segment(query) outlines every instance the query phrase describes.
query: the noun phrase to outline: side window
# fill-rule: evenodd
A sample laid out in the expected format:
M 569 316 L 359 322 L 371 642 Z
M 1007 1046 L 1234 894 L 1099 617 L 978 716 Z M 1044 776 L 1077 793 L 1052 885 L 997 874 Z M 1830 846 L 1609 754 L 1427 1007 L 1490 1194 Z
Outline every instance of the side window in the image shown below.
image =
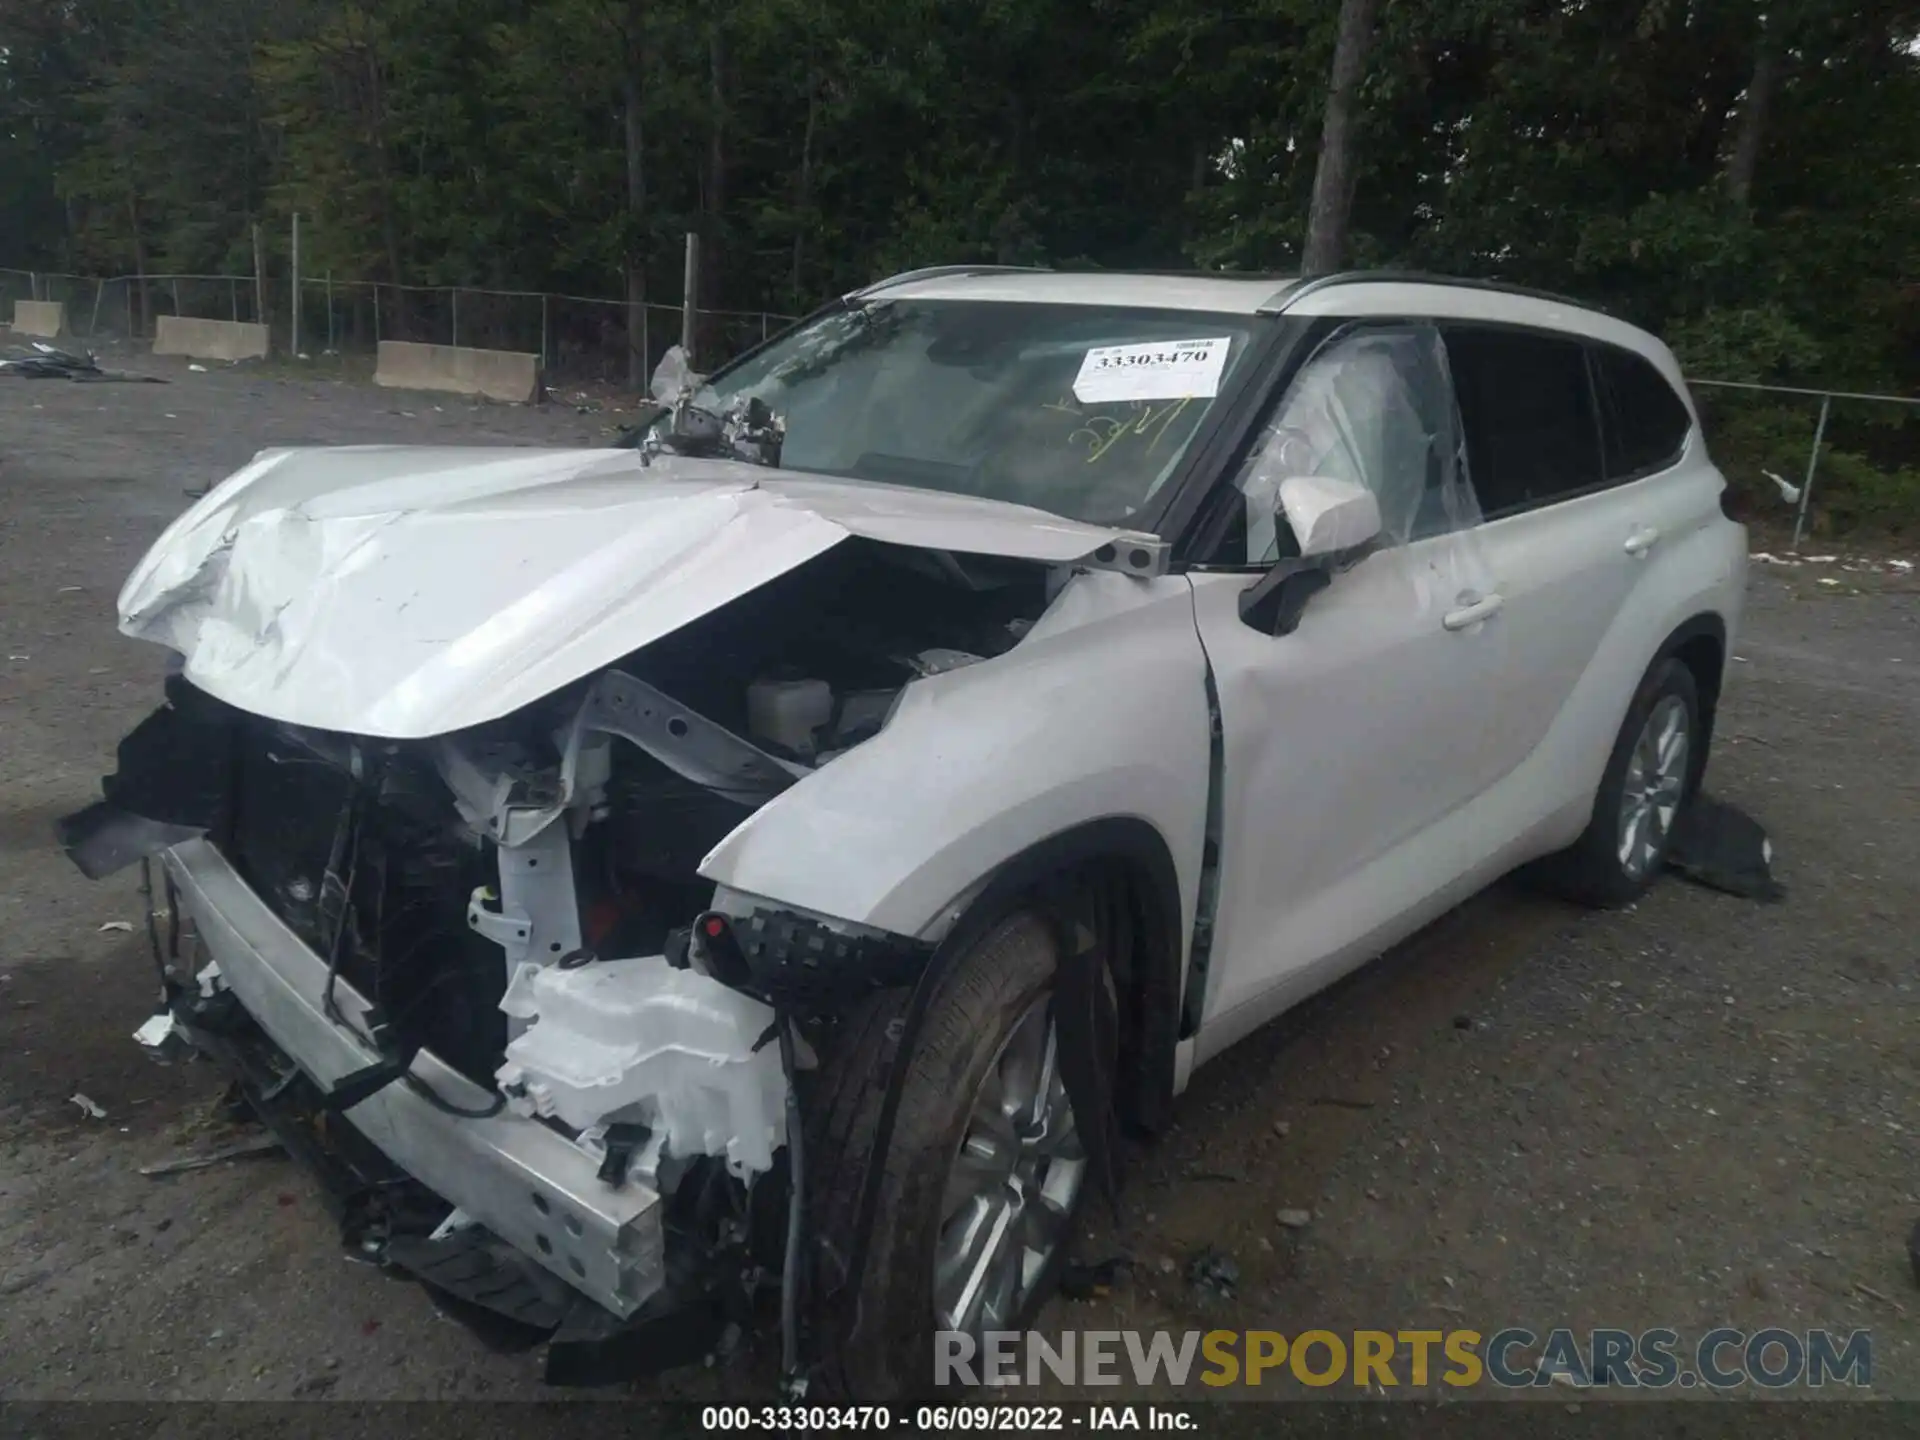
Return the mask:
M 1447 346 L 1460 409 L 1473 488 L 1483 512 L 1490 518 L 1539 505 L 1600 485 L 1603 479 L 1600 434 L 1584 345 L 1571 339 L 1519 331 L 1463 327 L 1447 331 Z
M 1381 514 L 1381 543 L 1392 545 L 1476 523 L 1478 514 L 1460 466 L 1460 447 L 1444 347 L 1436 330 L 1424 325 L 1382 325 L 1335 334 L 1303 364 L 1265 422 L 1234 482 L 1244 498 L 1246 562 L 1264 564 L 1296 551 L 1277 502 L 1279 482 L 1289 477 L 1325 477 L 1357 482 L 1373 492 Z M 1223 559 L 1241 560 L 1232 540 Z
M 1692 421 L 1686 406 L 1659 371 L 1642 356 L 1610 345 L 1597 345 L 1592 348 L 1605 423 L 1607 480 L 1617 484 L 1655 473 L 1676 463 L 1684 450 Z

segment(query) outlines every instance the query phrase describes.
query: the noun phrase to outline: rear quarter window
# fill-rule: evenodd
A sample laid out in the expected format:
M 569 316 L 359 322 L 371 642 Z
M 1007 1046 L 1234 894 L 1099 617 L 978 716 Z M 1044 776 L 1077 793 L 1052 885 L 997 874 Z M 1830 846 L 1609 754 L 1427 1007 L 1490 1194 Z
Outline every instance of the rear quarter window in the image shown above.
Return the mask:
M 1683 401 L 1656 367 L 1640 355 L 1609 345 L 1595 345 L 1592 350 L 1604 421 L 1607 480 L 1618 483 L 1649 475 L 1672 466 L 1681 458 L 1691 427 L 1691 417 Z

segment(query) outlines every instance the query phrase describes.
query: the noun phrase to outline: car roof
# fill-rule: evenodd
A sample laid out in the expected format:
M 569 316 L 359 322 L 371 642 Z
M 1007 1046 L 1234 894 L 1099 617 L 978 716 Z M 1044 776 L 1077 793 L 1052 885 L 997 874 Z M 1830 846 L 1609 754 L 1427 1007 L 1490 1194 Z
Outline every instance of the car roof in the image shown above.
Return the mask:
M 991 265 L 953 265 L 906 272 L 854 293 L 856 297 L 1104 305 L 1230 314 L 1352 318 L 1402 316 L 1467 320 L 1551 330 L 1620 346 L 1646 358 L 1686 395 L 1684 380 L 1671 351 L 1653 334 L 1578 300 L 1498 282 L 1394 271 L 1347 272 L 1304 280 L 1294 276 L 1227 273 L 1078 272 Z
M 1290 277 L 1229 275 L 1194 273 L 1160 274 L 1137 272 L 1066 272 L 1027 268 L 952 266 L 912 272 L 890 278 L 857 293 L 864 298 L 883 294 L 890 299 L 938 299 L 1121 306 L 1255 315 L 1282 290 L 1298 281 Z

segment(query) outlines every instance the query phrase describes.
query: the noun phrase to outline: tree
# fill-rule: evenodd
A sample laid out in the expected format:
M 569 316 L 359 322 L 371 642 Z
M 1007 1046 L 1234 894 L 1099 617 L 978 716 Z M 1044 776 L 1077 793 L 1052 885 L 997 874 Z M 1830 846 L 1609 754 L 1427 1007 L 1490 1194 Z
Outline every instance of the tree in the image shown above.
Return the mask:
M 1346 231 L 1353 198 L 1353 111 L 1372 36 L 1376 0 L 1341 0 L 1335 47 L 1326 98 L 1321 142 L 1316 169 L 1301 267 L 1303 274 L 1314 275 L 1333 271 L 1341 265 L 1346 249 Z
M 621 39 L 623 56 L 622 107 L 626 192 L 625 272 L 627 380 L 636 390 L 645 384 L 649 359 L 640 338 L 646 333 L 644 310 L 646 299 L 646 196 L 644 147 L 645 53 L 645 0 L 628 0 Z
M 1763 138 L 1768 109 L 1771 100 L 1778 60 L 1774 38 L 1763 15 L 1756 20 L 1757 39 L 1752 73 L 1741 102 L 1739 126 L 1725 173 L 1726 191 L 1735 204 L 1743 208 L 1749 204 Z
M 1909 393 L 1920 389 L 1920 0 L 1394 0 L 1252 0 L 1227 8 L 1191 0 L 40 0 L 0 0 L 0 263 L 115 271 L 248 270 L 250 222 L 300 211 L 309 267 L 359 279 L 552 291 L 611 299 L 550 316 L 559 346 L 611 357 L 610 376 L 642 381 L 645 301 L 677 301 L 684 233 L 704 235 L 709 309 L 800 311 L 897 268 L 948 261 L 1236 270 L 1394 265 L 1505 279 L 1576 292 L 1669 335 L 1687 363 L 1736 376 Z M 1794 426 L 1750 404 L 1713 433 L 1734 471 Z M 1860 428 L 1847 411 L 1831 433 L 1898 466 L 1920 462 L 1920 426 Z M 709 336 L 715 358 L 759 336 L 758 324 Z M 537 301 L 522 306 L 517 343 L 531 343 Z

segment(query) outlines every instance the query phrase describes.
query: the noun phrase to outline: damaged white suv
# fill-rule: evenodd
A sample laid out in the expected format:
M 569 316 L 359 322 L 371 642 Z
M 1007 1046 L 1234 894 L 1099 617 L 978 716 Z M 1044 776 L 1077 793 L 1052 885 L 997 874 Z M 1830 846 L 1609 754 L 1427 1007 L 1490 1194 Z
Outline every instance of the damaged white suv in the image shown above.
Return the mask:
M 265 451 L 167 529 L 120 595 L 121 629 L 178 652 L 166 704 L 125 740 L 102 802 L 63 823 L 64 843 L 89 874 L 160 856 L 164 1003 L 143 1038 L 194 1043 L 230 1070 L 263 1118 L 326 1179 L 354 1245 L 420 1277 L 464 1313 L 491 1312 L 546 1340 L 556 1381 L 636 1373 L 707 1354 L 731 1325 L 781 1335 L 788 1380 L 881 1399 L 929 1381 L 936 1331 L 1018 1328 L 1047 1293 L 1082 1203 L 1118 1182 L 1118 1136 L 1162 1127 L 1193 1066 L 1525 861 L 1592 902 L 1622 902 L 1651 881 L 1702 773 L 1746 557 L 1672 355 L 1637 328 L 1556 297 L 1423 277 L 1347 275 L 1307 283 L 954 268 L 909 273 L 843 299 L 709 378 L 692 377 L 630 446 L 596 450 L 348 448 Z

